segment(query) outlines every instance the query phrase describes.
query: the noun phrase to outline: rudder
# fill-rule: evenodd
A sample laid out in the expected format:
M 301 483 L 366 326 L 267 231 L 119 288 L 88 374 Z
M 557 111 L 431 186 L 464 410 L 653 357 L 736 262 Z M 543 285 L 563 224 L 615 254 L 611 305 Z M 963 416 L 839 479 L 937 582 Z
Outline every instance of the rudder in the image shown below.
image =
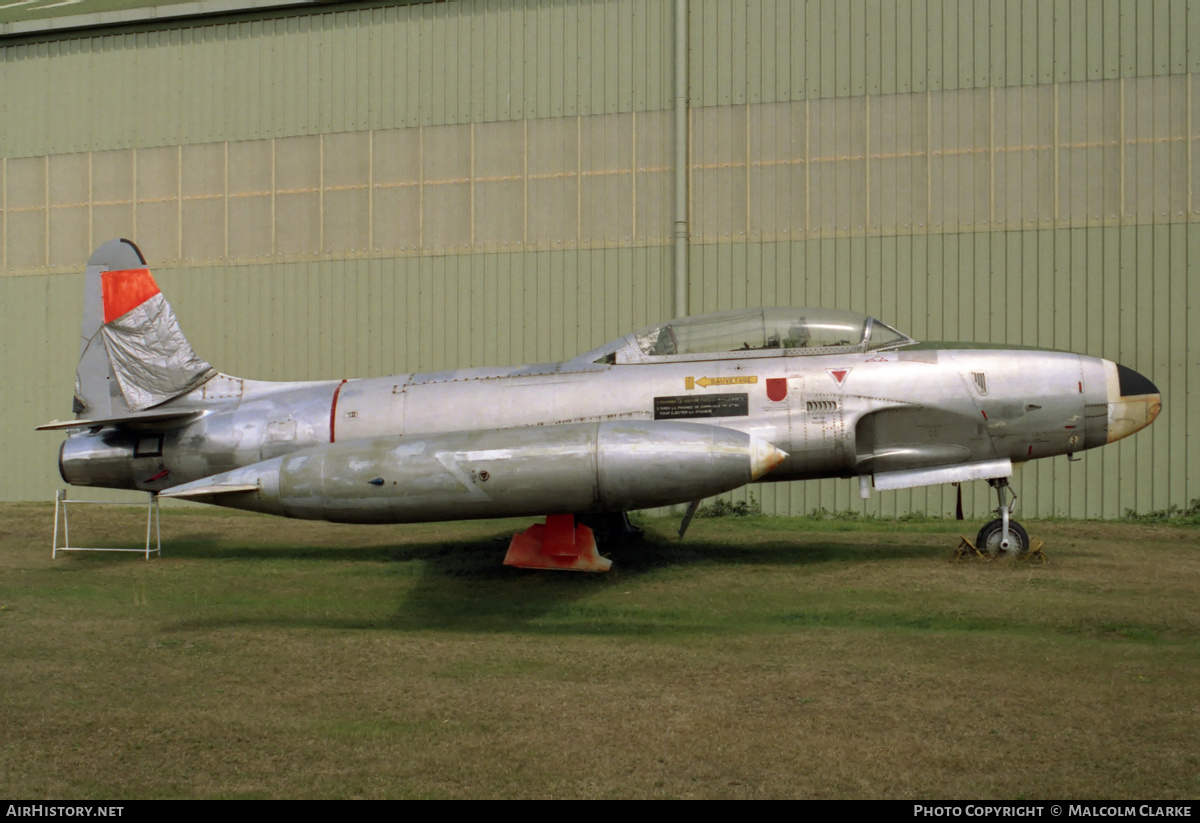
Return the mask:
M 138 247 L 131 240 L 111 240 L 97 248 L 87 263 L 81 336 L 81 353 L 77 370 L 74 403 L 75 415 L 94 419 L 119 417 L 148 409 L 194 389 L 217 373 L 210 364 L 197 356 L 180 329 L 173 311 L 157 286 Z

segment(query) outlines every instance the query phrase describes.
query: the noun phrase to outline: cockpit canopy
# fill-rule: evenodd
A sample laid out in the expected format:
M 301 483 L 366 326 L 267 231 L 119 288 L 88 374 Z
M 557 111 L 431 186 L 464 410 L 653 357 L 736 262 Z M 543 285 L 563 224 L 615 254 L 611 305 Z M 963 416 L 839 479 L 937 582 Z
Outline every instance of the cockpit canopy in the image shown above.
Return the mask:
M 618 364 L 660 362 L 663 358 L 694 359 L 724 359 L 737 356 L 810 355 L 887 350 L 914 343 L 913 339 L 870 317 L 853 312 L 814 308 L 759 308 L 728 311 L 682 318 L 645 328 L 595 352 L 601 356 L 595 361 Z

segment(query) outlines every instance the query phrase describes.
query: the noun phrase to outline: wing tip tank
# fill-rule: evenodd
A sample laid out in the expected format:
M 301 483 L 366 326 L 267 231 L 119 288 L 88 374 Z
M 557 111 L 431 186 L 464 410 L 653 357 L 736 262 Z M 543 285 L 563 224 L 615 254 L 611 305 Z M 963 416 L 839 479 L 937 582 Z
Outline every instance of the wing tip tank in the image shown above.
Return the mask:
M 789 455 L 768 441 L 755 436 L 751 436 L 751 480 L 757 480 L 781 464 Z

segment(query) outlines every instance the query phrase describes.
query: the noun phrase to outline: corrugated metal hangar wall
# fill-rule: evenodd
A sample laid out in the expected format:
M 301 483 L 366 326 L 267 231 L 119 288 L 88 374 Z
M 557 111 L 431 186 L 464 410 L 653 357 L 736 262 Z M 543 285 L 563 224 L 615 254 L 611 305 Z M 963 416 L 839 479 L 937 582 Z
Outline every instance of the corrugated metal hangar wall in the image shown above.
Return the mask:
M 93 246 L 116 235 L 138 240 L 196 349 L 225 372 L 262 379 L 300 380 L 561 359 L 673 313 L 674 2 L 667 0 L 482 0 L 475 2 L 343 5 L 0 39 L 0 314 L 0 414 L 6 469 L 0 476 L 0 499 L 50 499 L 59 435 L 33 433 L 36 424 L 69 414 L 85 259 Z M 1095 517 L 1183 504 L 1200 495 L 1200 333 L 1200 2 L 746 1 L 710 0 L 688 4 L 689 310 L 697 312 L 752 305 L 816 305 L 865 311 L 921 338 L 1016 343 L 1073 350 L 1114 359 L 1150 376 L 1164 392 L 1164 414 L 1148 431 L 1070 464 L 1063 458 L 1027 465 L 1014 478 L 1026 515 Z M 848 480 L 756 488 L 767 512 L 858 509 L 881 514 L 952 511 L 949 489 L 883 493 L 862 504 Z M 977 517 L 995 505 L 984 483 L 966 496 Z

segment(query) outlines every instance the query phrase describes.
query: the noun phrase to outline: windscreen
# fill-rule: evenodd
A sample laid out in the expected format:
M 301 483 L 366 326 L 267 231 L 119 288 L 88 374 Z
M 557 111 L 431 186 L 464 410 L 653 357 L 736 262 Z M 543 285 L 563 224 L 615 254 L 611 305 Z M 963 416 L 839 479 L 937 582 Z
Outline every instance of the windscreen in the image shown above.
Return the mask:
M 876 319 L 872 318 L 867 349 L 872 351 L 913 342 L 911 338 L 899 332 Z
M 822 309 L 797 309 L 786 308 L 741 310 L 680 319 L 664 325 L 651 327 L 637 334 L 637 342 L 645 355 L 661 356 L 775 349 L 794 349 L 857 346 L 863 342 L 868 318 L 856 313 Z

